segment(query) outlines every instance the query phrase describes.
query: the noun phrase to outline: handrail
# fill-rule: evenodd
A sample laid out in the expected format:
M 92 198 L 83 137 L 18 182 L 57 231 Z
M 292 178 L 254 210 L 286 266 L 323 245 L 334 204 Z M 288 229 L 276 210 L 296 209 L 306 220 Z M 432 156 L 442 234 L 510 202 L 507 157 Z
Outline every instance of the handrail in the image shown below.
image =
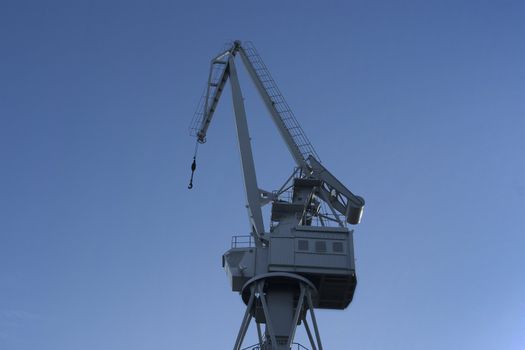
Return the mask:
M 255 241 L 252 235 L 235 235 L 237 236 L 232 236 L 231 243 L 231 248 L 246 248 L 255 247 Z
M 309 349 L 299 343 L 292 343 L 292 345 L 290 348 L 290 350 L 309 350 Z M 262 347 L 258 344 L 254 344 L 254 345 L 249 346 L 242 349 L 240 350 L 265 350 L 264 347 L 260 348 Z

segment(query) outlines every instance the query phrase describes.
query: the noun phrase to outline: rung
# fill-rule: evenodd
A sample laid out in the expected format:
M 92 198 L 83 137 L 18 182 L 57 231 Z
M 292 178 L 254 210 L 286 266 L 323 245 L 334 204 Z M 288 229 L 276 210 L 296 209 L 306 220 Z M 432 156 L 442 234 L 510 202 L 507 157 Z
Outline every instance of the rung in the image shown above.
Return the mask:
M 282 124 L 294 141 L 304 159 L 306 159 L 310 154 L 319 159 L 303 130 L 298 123 L 294 115 L 277 86 L 266 66 L 253 46 L 246 42 L 244 46 L 244 51 L 254 70 L 264 90 L 265 90 L 281 120 Z

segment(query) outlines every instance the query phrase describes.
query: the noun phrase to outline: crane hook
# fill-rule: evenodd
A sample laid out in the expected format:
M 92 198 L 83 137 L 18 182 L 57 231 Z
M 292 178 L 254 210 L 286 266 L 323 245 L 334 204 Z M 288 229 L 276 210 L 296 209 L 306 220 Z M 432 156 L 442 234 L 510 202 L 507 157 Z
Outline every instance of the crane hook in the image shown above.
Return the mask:
M 193 159 L 193 161 L 191 165 L 191 174 L 190 181 L 188 187 L 188 189 L 192 189 L 193 187 L 193 179 L 194 173 L 196 169 L 196 159 L 198 148 L 198 142 L 196 142 L 195 147 Z
M 188 187 L 188 189 L 192 189 L 193 187 L 193 179 L 194 173 L 196 169 L 196 158 L 194 155 L 193 160 L 193 161 L 191 165 L 191 174 L 190 181 Z

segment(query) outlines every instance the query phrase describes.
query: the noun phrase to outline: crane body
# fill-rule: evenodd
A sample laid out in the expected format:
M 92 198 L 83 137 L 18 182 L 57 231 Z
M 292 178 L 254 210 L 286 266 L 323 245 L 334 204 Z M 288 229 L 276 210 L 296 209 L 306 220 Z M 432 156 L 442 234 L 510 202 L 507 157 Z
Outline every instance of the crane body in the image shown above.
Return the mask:
M 249 220 L 251 231 L 249 236 L 233 236 L 231 248 L 222 256 L 222 264 L 230 281 L 232 291 L 240 293 L 246 309 L 233 350 L 240 350 L 251 321 L 255 320 L 259 343 L 247 349 L 276 350 L 289 350 L 294 346 L 305 348 L 293 342 L 296 328 L 300 324 L 304 325 L 312 350 L 323 350 L 314 309 L 345 309 L 352 300 L 357 282 L 354 261 L 353 230 L 348 228 L 348 224 L 356 225 L 360 222 L 364 204 L 363 198 L 356 196 L 322 165 L 317 154 L 301 128 L 254 47 L 249 43 L 235 42 L 212 60 L 207 87 L 195 116 L 192 130 L 199 143 L 206 142 L 206 135 L 225 85 L 230 81 Z M 241 59 L 279 132 L 296 164 L 291 175 L 278 190 L 270 192 L 258 187 L 244 104 L 235 61 L 238 55 Z M 261 207 L 271 203 L 270 228 L 265 228 Z

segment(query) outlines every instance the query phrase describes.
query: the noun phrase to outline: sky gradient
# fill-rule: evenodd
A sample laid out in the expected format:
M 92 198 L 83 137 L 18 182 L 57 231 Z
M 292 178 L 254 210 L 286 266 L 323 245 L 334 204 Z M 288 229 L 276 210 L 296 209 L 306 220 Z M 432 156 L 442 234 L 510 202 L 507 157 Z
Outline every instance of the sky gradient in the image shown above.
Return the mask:
M 346 311 L 318 311 L 317 316 L 325 349 L 394 350 L 420 349 L 525 350 L 525 1 L 261 1 L 5 1 L 0 2 L 0 350 L 106 350 L 231 349 L 244 311 L 240 297 L 231 291 L 221 265 L 221 255 L 229 248 L 230 236 L 249 233 L 229 89 L 224 94 L 204 146 L 200 147 L 193 191 L 187 189 L 194 143 L 187 130 L 207 77 L 209 61 L 227 41 L 252 40 L 326 167 L 367 202 L 362 224 L 356 227 L 355 243 L 358 284 L 354 300 Z M 274 190 L 292 170 L 293 162 L 244 71 L 240 70 L 260 187 Z M 256 331 L 251 328 L 245 345 L 255 342 Z

